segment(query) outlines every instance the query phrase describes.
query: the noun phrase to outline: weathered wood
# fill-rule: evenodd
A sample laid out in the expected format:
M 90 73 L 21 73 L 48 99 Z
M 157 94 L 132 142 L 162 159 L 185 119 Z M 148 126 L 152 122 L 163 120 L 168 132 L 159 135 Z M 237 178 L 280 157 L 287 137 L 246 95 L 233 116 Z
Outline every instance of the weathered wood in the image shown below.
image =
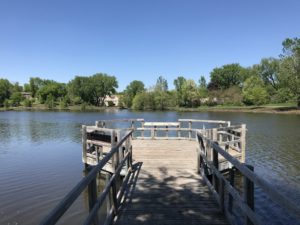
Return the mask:
M 208 187 L 202 184 L 202 179 L 197 173 L 195 167 L 197 160 L 197 153 L 196 151 L 197 143 L 189 140 L 133 140 L 133 156 L 136 163 L 142 163 L 138 178 L 129 186 L 125 192 L 126 197 L 115 224 L 125 225 L 146 224 L 150 225 L 155 224 L 228 224 L 224 216 L 219 209 L 217 204 L 210 193 Z
M 86 167 L 87 165 L 87 141 L 86 143 L 87 137 L 86 127 L 84 124 L 82 127 L 82 159 L 85 165 Z
M 67 210 L 74 202 L 83 191 L 92 181 L 102 169 L 111 158 L 118 150 L 119 146 L 121 146 L 125 141 L 125 140 L 131 136 L 133 131 L 129 131 L 115 147 L 111 149 L 111 151 L 90 171 L 87 176 L 86 176 L 69 192 L 53 210 L 44 218 L 40 224 L 41 225 L 54 225 L 59 219 Z
M 250 208 L 254 211 L 254 183 L 246 177 L 244 177 L 244 198 L 246 203 L 249 207 Z M 245 224 L 248 225 L 253 225 L 253 224 L 249 218 L 250 217 L 246 217 L 246 221 Z M 245 165 L 252 171 L 254 171 L 254 167 L 250 165 Z
M 246 151 L 245 147 L 246 143 L 246 124 L 242 124 L 241 127 L 241 137 L 240 135 L 241 143 L 241 148 L 240 146 L 242 154 L 242 160 L 240 161 L 245 162 L 246 155 Z
M 213 141 L 208 139 L 205 137 L 199 132 L 198 133 L 198 138 L 199 140 L 204 139 L 207 144 L 215 150 L 226 159 L 249 180 L 262 189 L 273 200 L 289 211 L 289 213 L 297 218 L 300 218 L 300 207 L 298 206 L 280 193 L 269 184 L 263 179 L 256 174 L 228 153 Z M 256 214 L 250 209 L 248 205 L 247 206 L 243 205 L 242 207 L 246 209 L 247 209 L 247 215 L 250 219 L 250 215 L 252 215 L 251 219 L 253 223 L 257 218 L 254 217 L 258 215 Z M 243 200 L 240 200 L 239 204 L 243 204 Z M 211 164 L 211 168 L 214 168 L 214 164 Z M 215 169 L 215 173 L 218 174 L 218 171 Z M 203 153 L 203 157 L 207 157 L 204 155 Z M 209 160 L 207 163 L 210 164 Z

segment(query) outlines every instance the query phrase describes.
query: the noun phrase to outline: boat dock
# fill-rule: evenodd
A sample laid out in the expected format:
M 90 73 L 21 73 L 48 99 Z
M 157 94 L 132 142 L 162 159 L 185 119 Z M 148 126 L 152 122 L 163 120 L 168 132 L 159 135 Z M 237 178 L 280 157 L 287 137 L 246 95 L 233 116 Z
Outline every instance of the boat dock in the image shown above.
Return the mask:
M 148 225 L 157 224 L 165 225 L 172 224 L 257 224 L 261 225 L 266 223 L 255 211 L 254 191 L 255 187 L 259 187 L 275 202 L 284 208 L 290 215 L 300 219 L 300 208 L 290 201 L 254 172 L 254 168 L 250 165 L 245 164 L 246 138 L 246 124 L 232 125 L 230 121 L 182 119 L 174 122 L 147 122 L 142 119 L 123 119 L 125 120 L 98 121 L 92 126 L 82 126 L 82 161 L 89 172 L 61 201 L 40 224 L 45 225 L 55 224 L 87 187 L 88 191 L 89 214 L 83 224 L 107 224 L 125 225 L 144 224 Z M 99 191 L 99 177 L 105 177 L 105 186 Z M 105 218 L 99 216 L 98 211 L 105 208 L 106 212 Z M 238 176 L 242 184 L 237 184 Z

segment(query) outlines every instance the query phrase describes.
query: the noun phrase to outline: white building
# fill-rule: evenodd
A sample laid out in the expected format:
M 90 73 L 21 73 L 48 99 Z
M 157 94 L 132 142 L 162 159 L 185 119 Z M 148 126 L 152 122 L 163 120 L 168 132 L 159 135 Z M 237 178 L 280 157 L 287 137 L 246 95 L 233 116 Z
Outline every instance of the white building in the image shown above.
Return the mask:
M 108 94 L 105 98 L 104 102 L 105 106 L 118 106 L 119 104 L 119 100 L 118 96 L 114 95 L 108 96 Z M 110 101 L 111 103 L 111 104 L 109 103 Z M 114 105 L 111 105 L 112 104 Z

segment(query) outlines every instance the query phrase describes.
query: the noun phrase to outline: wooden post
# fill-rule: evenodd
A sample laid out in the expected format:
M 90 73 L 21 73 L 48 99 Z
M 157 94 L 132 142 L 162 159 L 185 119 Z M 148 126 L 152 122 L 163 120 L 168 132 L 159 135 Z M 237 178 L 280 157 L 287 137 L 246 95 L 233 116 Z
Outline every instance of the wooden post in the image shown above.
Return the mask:
M 143 140 L 144 138 L 144 121 L 142 121 L 141 124 L 142 129 L 141 134 Z
M 214 148 L 212 149 L 213 153 L 212 151 L 213 155 L 212 153 L 213 157 L 213 164 L 216 169 L 219 170 L 219 162 L 218 157 L 218 153 Z M 214 173 L 213 176 L 213 184 L 215 189 L 219 194 L 219 189 L 218 178 Z
M 157 138 L 157 133 L 156 126 L 154 126 L 154 140 L 155 138 L 156 136 Z
M 82 153 L 82 159 L 85 164 L 85 168 L 87 168 L 88 164 L 87 166 L 87 142 L 86 144 L 87 138 L 87 130 L 85 125 L 83 125 L 82 128 L 82 148 L 83 146 Z
M 110 190 L 108 194 L 107 205 L 106 203 L 107 207 L 107 217 L 110 213 L 110 211 L 112 202 Z M 107 176 L 105 176 L 106 180 L 105 184 L 109 184 L 108 183 L 110 179 L 110 174 L 108 173 L 104 174 Z
M 135 121 L 133 119 L 131 122 L 131 129 L 135 130 L 135 123 L 134 125 Z
M 89 183 L 88 188 L 88 197 L 89 207 L 89 211 L 90 213 L 93 208 L 93 207 L 97 200 L 97 186 L 96 177 Z M 96 225 L 98 224 L 98 218 L 96 215 L 93 221 L 93 224 Z
M 168 140 L 168 126 L 166 126 L 166 137 Z
M 241 127 L 241 135 L 240 137 L 241 143 L 242 159 L 241 158 L 242 162 L 245 162 L 246 154 L 246 124 L 242 124 Z
M 229 181 L 231 186 L 233 187 L 235 186 L 234 182 L 235 184 L 235 173 L 234 168 L 231 168 L 229 171 Z M 231 194 L 229 192 L 228 205 L 228 209 L 229 213 L 233 214 L 232 213 L 233 203 L 233 198 Z
M 191 121 L 187 122 L 189 123 L 189 140 L 191 140 L 192 132 L 192 122 Z
M 180 127 L 181 129 L 181 123 L 179 121 L 179 125 L 177 127 L 177 137 L 180 138 L 181 136 Z
M 244 199 L 246 203 L 249 207 L 250 208 L 254 211 L 254 184 L 251 180 L 246 177 L 244 177 Z M 244 218 L 246 219 L 245 224 L 248 225 L 254 225 L 248 217 Z M 254 167 L 250 165 L 245 165 L 252 171 L 254 171 Z

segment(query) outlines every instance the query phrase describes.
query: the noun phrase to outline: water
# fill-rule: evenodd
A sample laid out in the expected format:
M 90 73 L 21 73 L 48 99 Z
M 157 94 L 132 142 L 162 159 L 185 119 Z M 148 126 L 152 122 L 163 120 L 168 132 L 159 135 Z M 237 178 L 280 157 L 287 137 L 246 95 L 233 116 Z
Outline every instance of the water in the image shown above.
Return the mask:
M 0 225 L 16 224 L 21 225 L 37 224 L 84 175 L 81 160 L 81 134 L 80 129 L 82 124 L 92 125 L 96 120 L 126 118 L 143 118 L 148 121 L 175 121 L 180 118 L 231 120 L 232 124 L 241 123 L 246 123 L 248 128 L 247 139 L 247 148 L 246 161 L 255 166 L 255 172 L 259 174 L 276 188 L 293 201 L 300 205 L 300 116 L 294 115 L 262 114 L 242 113 L 200 112 L 132 112 L 125 110 L 111 110 L 102 112 L 83 113 L 63 112 L 0 112 Z M 284 218 L 282 210 L 277 209 L 276 203 L 268 205 L 278 216 L 271 215 L 269 211 L 262 206 L 267 198 L 258 188 L 255 193 L 257 199 L 256 206 L 264 216 L 268 219 L 270 224 L 295 224 L 295 220 Z M 85 192 L 75 203 L 70 210 L 62 219 L 60 224 L 80 224 L 88 211 Z

